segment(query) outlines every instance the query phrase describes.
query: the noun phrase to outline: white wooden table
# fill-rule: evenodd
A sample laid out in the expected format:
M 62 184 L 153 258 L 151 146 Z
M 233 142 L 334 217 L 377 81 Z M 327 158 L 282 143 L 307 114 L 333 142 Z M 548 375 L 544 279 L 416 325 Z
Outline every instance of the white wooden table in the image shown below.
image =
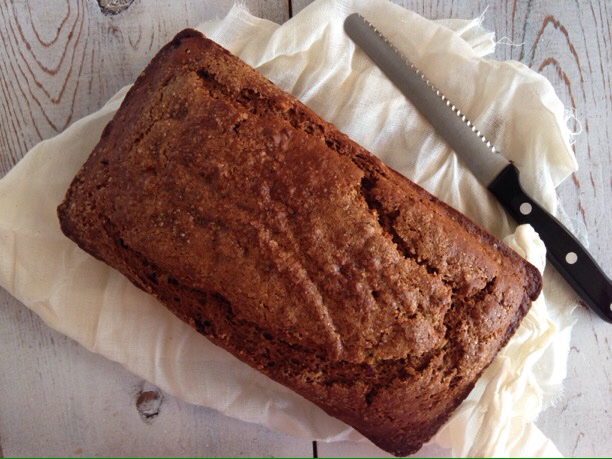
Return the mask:
M 106 359 L 83 350 L 79 345 L 45 326 L 40 319 L 0 288 L 0 456 L 313 456 L 359 456 L 380 454 L 374 447 L 347 443 L 328 445 L 294 438 L 222 416 L 210 409 L 189 405 L 166 394 Z M 233 0 L 24 0 L 1 0 L 0 5 L 0 177 L 10 170 L 35 143 L 58 134 L 74 121 L 98 109 L 117 89 L 131 82 L 157 50 L 181 28 L 226 14 Z M 573 147 L 581 168 L 557 190 L 565 209 L 581 235 L 588 234 L 592 253 L 609 275 L 612 270 L 611 223 L 612 65 L 612 34 L 609 2 L 596 0 L 484 1 L 436 0 L 407 0 L 398 2 L 428 18 L 474 18 L 486 10 L 484 26 L 522 46 L 498 45 L 496 59 L 517 59 L 549 78 L 567 107 L 573 109 L 583 128 Z M 557 406 L 544 412 L 537 423 L 566 456 L 612 456 L 612 372 L 610 327 L 581 307 L 577 310 L 564 395 Z M 310 0 L 245 0 L 253 14 L 281 23 L 299 12 Z M 427 447 L 420 454 L 439 455 L 447 452 Z

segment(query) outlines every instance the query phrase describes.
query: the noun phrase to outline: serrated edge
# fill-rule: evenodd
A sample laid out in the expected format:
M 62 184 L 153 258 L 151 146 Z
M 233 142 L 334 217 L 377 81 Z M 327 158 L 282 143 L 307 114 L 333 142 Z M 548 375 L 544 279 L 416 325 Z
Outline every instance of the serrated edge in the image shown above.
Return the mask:
M 357 15 L 363 20 L 368 27 L 372 29 L 392 50 L 395 53 L 403 60 L 410 69 L 416 73 L 437 96 L 458 116 L 491 151 L 493 153 L 499 153 L 490 141 L 485 136 L 465 115 L 461 110 L 457 107 L 428 79 L 424 73 L 420 70 L 403 55 L 374 25 L 361 15 Z

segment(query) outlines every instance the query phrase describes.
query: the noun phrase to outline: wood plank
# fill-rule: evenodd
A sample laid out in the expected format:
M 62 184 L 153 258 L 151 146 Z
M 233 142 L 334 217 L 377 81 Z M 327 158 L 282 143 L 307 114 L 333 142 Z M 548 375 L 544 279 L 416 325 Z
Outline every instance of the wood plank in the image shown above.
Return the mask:
M 185 0 L 169 2 L 134 2 L 128 9 L 115 16 L 104 15 L 95 2 L 87 0 L 61 1 L 57 0 L 13 1 L 0 3 L 0 41 L 4 44 L 0 49 L 0 176 L 4 175 L 29 149 L 41 140 L 58 134 L 74 121 L 96 110 L 120 88 L 133 81 L 159 48 L 183 28 L 208 20 L 223 17 L 234 4 L 234 0 Z M 253 14 L 279 22 L 287 20 L 289 12 L 286 0 L 265 1 L 248 1 L 248 7 Z
M 611 14 L 609 2 L 588 1 L 575 3 L 552 0 L 529 2 L 497 0 L 465 2 L 451 1 L 404 0 L 397 2 L 427 18 L 475 18 L 485 11 L 483 27 L 496 32 L 497 40 L 506 36 L 510 43 L 523 45 L 499 44 L 493 58 L 500 60 L 515 59 L 548 78 L 566 107 L 572 110 L 582 126 L 582 133 L 575 138 L 574 150 L 581 168 L 557 188 L 560 201 L 578 237 L 584 241 L 587 234 L 591 253 L 609 275 L 612 271 L 611 228 L 612 215 L 611 159 L 612 68 L 609 64 L 612 58 L 612 30 L 608 19 Z M 609 394 L 612 386 L 612 367 L 610 345 L 606 335 L 607 325 L 582 308 L 577 313 L 578 324 L 574 327 L 564 397 L 556 406 L 542 413 L 537 424 L 555 443 L 564 455 L 583 457 L 609 456 L 612 451 L 608 438 L 611 428 L 612 398 L 601 394 Z M 336 448 L 320 443 L 319 450 L 322 455 L 335 455 Z M 307 0 L 294 0 L 293 5 L 294 14 L 311 2 Z M 589 375 L 588 380 L 589 389 L 585 390 L 585 375 Z M 570 123 L 572 130 L 579 130 L 577 123 Z
M 50 329 L 4 291 L 0 289 L 0 360 L 7 371 L 0 372 L 0 455 L 207 455 L 310 455 L 311 444 L 220 416 L 212 411 L 182 403 L 164 393 L 159 414 L 146 424 L 135 407 L 139 392 L 158 392 L 119 366 L 89 352 Z M 175 0 L 171 2 L 136 1 L 115 17 L 104 15 L 93 0 L 34 0 L 27 2 L 13 0 L 0 3 L 0 178 L 34 145 L 62 131 L 66 126 L 100 107 L 120 87 L 131 82 L 158 48 L 182 28 L 226 13 L 234 0 Z M 518 59 L 548 77 L 567 106 L 575 109 L 584 133 L 577 137 L 574 148 L 582 169 L 558 188 L 564 207 L 578 228 L 588 232 L 592 253 L 610 271 L 612 252 L 610 248 L 610 177 L 611 49 L 610 9 L 606 2 L 559 2 L 551 0 L 536 2 L 476 1 L 472 2 L 409 0 L 399 2 L 428 18 L 474 18 L 487 8 L 483 25 L 523 47 L 498 45 L 495 59 Z M 583 311 L 578 311 L 566 384 L 566 398 L 543 414 L 538 423 L 566 456 L 611 456 L 608 438 L 612 400 L 608 396 L 611 384 L 610 346 L 604 324 Z M 289 17 L 288 1 L 249 0 L 248 5 L 253 13 L 281 23 Z M 370 450 L 360 444 L 318 444 L 319 456 L 368 455 Z M 309 1 L 293 0 L 292 11 L 298 13 Z M 163 450 L 159 438 L 175 449 Z M 590 389 L 584 388 L 587 373 Z M 445 454 L 434 450 L 431 455 Z
M 505 47 L 503 58 L 513 58 L 523 62 L 549 79 L 566 107 L 572 110 L 582 125 L 582 133 L 576 137 L 574 149 L 580 168 L 557 189 L 560 200 L 580 238 L 588 237 L 590 251 L 609 274 L 612 270 L 611 229 L 609 223 L 612 219 L 612 190 L 610 186 L 611 168 L 610 131 L 612 107 L 612 68 L 609 63 L 612 56 L 609 2 L 583 2 L 577 3 L 548 1 L 512 6 L 516 23 L 507 33 L 517 43 L 526 43 L 523 47 Z M 567 379 L 564 383 L 566 395 L 559 404 L 543 413 L 537 424 L 555 443 L 563 454 L 571 457 L 611 455 L 612 447 L 607 439 L 611 428 L 612 398 L 600 395 L 609 393 L 612 386 L 612 373 L 611 350 L 606 338 L 608 326 L 583 309 L 578 311 L 578 325 L 574 328 Z M 569 125 L 575 132 L 581 128 L 576 122 Z M 584 390 L 587 374 L 589 390 Z
M 162 393 L 158 415 L 140 416 L 136 402 L 140 392 L 161 393 L 116 364 L 86 351 L 74 342 L 46 327 L 41 320 L 0 288 L 0 360 L 4 369 L 0 374 L 0 451 L 9 456 L 79 456 L 83 455 L 182 456 L 310 456 L 313 444 L 254 425 L 228 418 L 208 409 L 187 404 Z M 107 17 L 91 0 L 56 1 L 38 0 L 27 2 L 13 1 L 0 3 L 0 176 L 4 175 L 33 145 L 60 132 L 74 121 L 97 109 L 121 87 L 133 81 L 158 48 L 182 28 L 225 15 L 234 1 L 188 0 L 168 2 L 135 2 L 119 15 Z M 250 1 L 248 6 L 254 14 L 278 21 L 288 19 L 287 3 L 280 1 Z M 141 403 L 140 412 L 147 414 L 147 405 Z
M 299 440 L 263 427 L 229 418 L 210 409 L 189 404 L 175 398 L 130 373 L 121 366 L 85 349 L 70 339 L 48 328 L 35 314 L 2 291 L 0 295 L 0 360 L 4 368 L 0 373 L 0 432 L 4 454 L 10 457 L 26 457 L 131 456 L 142 457 L 165 456 L 170 457 L 267 456 L 306 457 L 312 454 L 311 441 Z M 159 403 L 146 403 L 146 394 L 154 395 Z

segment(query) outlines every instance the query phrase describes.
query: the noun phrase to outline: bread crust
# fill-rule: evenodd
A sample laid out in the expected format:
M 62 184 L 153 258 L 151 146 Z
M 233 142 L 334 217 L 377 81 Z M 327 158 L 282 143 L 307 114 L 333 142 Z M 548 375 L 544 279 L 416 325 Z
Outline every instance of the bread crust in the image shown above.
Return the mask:
M 123 273 L 135 285 L 158 298 L 166 307 L 217 345 L 346 422 L 387 452 L 401 456 L 416 452 L 440 428 L 473 387 L 479 376 L 509 339 L 541 289 L 540 273 L 495 237 L 382 162 L 233 55 L 198 32 L 189 29 L 180 33 L 159 52 L 138 78 L 69 189 L 57 212 L 63 232 L 89 253 Z

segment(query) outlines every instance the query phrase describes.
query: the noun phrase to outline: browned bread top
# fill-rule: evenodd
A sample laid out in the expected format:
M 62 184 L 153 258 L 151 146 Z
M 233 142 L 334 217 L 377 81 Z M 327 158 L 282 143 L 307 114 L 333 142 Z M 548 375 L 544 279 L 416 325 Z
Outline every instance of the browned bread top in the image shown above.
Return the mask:
M 161 50 L 137 80 L 72 185 L 58 211 L 63 231 L 85 250 L 114 267 L 218 345 L 347 422 L 383 448 L 399 456 L 413 452 L 432 436 L 470 391 L 478 377 L 510 337 L 542 287 L 538 271 L 482 228 L 394 171 L 230 53 L 193 30 L 185 30 Z

